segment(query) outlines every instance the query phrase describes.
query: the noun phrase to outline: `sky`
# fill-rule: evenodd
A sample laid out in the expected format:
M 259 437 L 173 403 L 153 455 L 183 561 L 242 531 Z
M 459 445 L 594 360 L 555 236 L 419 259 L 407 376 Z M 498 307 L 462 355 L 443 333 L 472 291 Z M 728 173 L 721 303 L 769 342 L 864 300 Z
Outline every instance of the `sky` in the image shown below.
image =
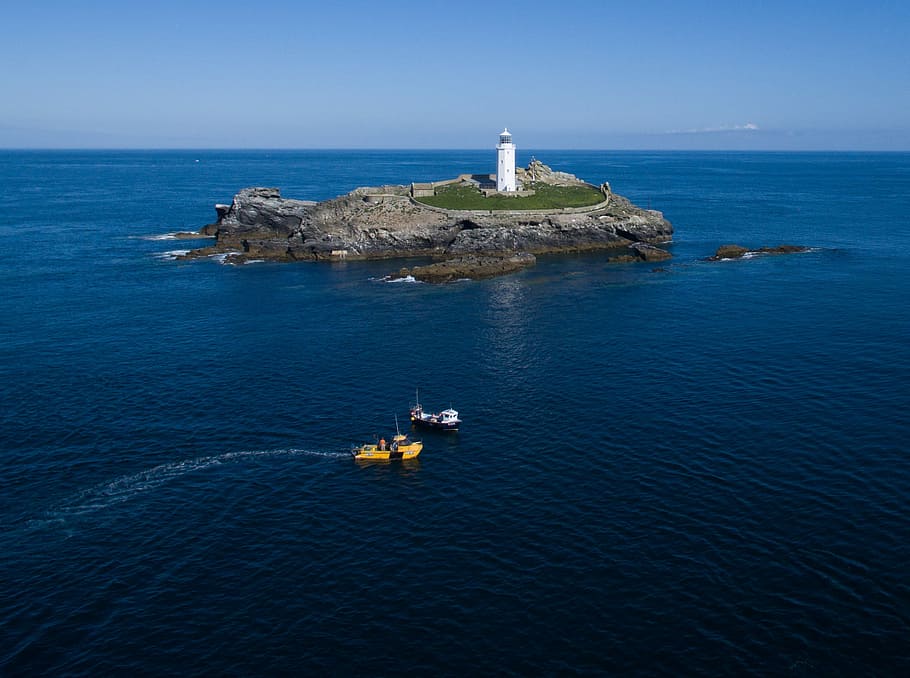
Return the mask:
M 518 147 L 546 149 L 910 150 L 910 1 L 750 1 L 562 0 L 507 2 L 317 1 L 218 2 L 157 0 L 141 3 L 97 1 L 0 0 L 0 148 L 485 148 L 494 146 L 500 129 L 508 125 Z

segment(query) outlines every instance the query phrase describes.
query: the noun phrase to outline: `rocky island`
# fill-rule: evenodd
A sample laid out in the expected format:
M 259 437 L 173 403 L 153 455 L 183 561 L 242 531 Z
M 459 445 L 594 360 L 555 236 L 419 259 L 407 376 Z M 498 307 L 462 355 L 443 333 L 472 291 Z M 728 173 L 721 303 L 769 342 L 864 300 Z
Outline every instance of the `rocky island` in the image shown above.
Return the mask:
M 461 175 L 454 179 L 430 183 L 359 188 L 343 196 L 319 202 L 283 198 L 277 188 L 246 188 L 239 191 L 230 204 L 216 205 L 217 221 L 203 228 L 201 234 L 216 237 L 213 245 L 186 253 L 185 259 L 222 254 L 227 262 L 236 263 L 252 260 L 292 261 L 328 261 L 431 257 L 438 263 L 397 272 L 430 281 L 445 281 L 465 277 L 478 278 L 510 272 L 534 263 L 536 254 L 617 249 L 616 261 L 657 261 L 671 256 L 657 245 L 671 241 L 673 228 L 659 211 L 640 208 L 613 192 L 607 183 L 596 186 L 532 160 L 527 168 L 515 168 L 515 188 L 507 193 L 496 189 L 496 175 Z

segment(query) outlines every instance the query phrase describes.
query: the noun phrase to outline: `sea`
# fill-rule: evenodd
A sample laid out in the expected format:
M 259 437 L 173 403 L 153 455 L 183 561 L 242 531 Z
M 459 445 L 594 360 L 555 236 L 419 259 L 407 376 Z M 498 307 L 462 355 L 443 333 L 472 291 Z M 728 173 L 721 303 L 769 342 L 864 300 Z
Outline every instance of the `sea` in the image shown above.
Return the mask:
M 388 274 L 427 260 L 280 264 L 177 259 L 175 254 L 208 242 L 173 238 L 216 220 L 214 207 L 247 186 L 276 186 L 285 197 L 324 200 L 363 186 L 424 181 L 496 169 L 492 151 L 0 151 L 0 674 L 6 676 L 207 675 L 428 676 L 701 675 L 910 676 L 910 153 L 520 151 L 519 165 L 535 158 L 664 213 L 675 228 L 669 263 L 614 264 L 605 252 L 540 256 L 535 267 L 502 278 L 437 285 L 388 280 Z M 423 453 L 413 462 L 357 463 L 349 450 L 397 428 L 424 442 Z M 411 431 L 407 408 L 418 397 L 428 411 L 455 407 L 464 421 L 457 433 Z M 718 245 L 805 245 L 805 253 L 709 262 Z

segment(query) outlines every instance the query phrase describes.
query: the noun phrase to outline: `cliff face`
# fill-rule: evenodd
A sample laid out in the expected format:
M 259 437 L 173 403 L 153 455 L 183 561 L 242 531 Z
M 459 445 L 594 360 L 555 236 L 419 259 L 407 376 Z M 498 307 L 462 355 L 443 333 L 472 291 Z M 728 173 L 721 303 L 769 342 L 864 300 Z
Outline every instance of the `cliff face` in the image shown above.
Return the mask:
M 640 209 L 622 197 L 608 192 L 609 202 L 588 211 L 512 212 L 448 211 L 423 205 L 409 198 L 405 185 L 358 189 L 338 198 L 317 203 L 283 198 L 276 188 L 246 188 L 237 193 L 231 205 L 217 205 L 218 220 L 203 229 L 204 234 L 217 236 L 215 245 L 188 253 L 188 258 L 228 252 L 234 260 L 255 259 L 302 261 L 430 256 L 448 258 L 470 255 L 508 255 L 520 252 L 538 254 L 624 247 L 634 242 L 661 243 L 671 240 L 673 228 L 658 211 Z

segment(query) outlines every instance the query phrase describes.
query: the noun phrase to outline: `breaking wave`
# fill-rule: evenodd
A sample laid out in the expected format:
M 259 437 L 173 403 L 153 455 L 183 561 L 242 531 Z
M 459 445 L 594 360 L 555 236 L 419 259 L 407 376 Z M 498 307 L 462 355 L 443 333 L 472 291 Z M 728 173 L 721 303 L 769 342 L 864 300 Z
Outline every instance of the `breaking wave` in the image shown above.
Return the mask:
M 179 257 L 187 254 L 191 250 L 185 249 L 180 249 L 178 250 L 174 250 L 158 253 L 154 255 L 157 258 L 165 260 L 175 260 Z
M 234 265 L 235 262 L 229 261 L 230 257 L 243 254 L 239 251 L 229 251 L 227 252 L 219 253 L 211 255 L 210 254 L 210 258 L 216 261 L 221 264 L 226 265 Z
M 143 240 L 154 241 L 160 241 L 184 239 L 188 240 L 203 239 L 213 239 L 214 235 L 209 235 L 188 231 L 176 231 L 159 234 L 155 234 L 143 236 L 133 236 Z
M 392 283 L 396 284 L 401 283 L 405 283 L 422 284 L 422 281 L 416 279 L 411 275 L 400 277 L 396 275 L 387 275 L 379 277 L 370 277 L 368 281 L 380 283 Z

